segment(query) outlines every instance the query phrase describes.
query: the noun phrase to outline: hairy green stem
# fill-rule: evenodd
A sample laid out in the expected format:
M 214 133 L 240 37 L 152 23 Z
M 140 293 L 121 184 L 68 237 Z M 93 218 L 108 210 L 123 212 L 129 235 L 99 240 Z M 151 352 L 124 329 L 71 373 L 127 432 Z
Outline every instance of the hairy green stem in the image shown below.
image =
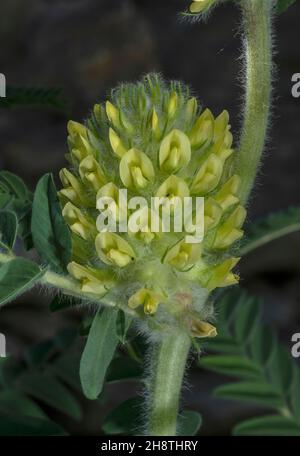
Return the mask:
M 243 126 L 242 133 L 240 141 L 239 152 L 236 157 L 236 171 L 241 178 L 240 199 L 244 205 L 248 199 L 255 180 L 260 161 L 265 145 L 270 113 L 271 99 L 272 65 L 272 31 L 271 26 L 272 12 L 274 0 L 241 0 L 241 4 L 243 16 L 243 26 L 245 35 L 246 81 L 246 95 Z
M 191 343 L 189 335 L 183 332 L 174 332 L 162 334 L 161 339 L 154 344 L 150 368 L 150 380 L 148 386 L 148 406 L 149 412 L 147 433 L 151 436 L 175 436 L 177 429 L 177 420 L 179 408 L 179 399 L 188 355 Z

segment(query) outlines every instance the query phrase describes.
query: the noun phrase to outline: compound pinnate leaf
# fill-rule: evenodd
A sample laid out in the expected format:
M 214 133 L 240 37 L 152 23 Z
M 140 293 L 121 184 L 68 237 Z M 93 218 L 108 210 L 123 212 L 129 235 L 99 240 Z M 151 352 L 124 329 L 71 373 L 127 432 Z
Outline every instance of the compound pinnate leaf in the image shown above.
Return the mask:
M 271 381 L 274 386 L 280 391 L 284 394 L 288 393 L 291 387 L 293 380 L 293 365 L 291 361 L 291 357 L 285 348 L 280 346 L 277 344 L 274 351 L 272 358 L 268 366 L 268 370 Z
M 98 311 L 94 318 L 82 356 L 80 364 L 80 377 L 84 393 L 86 397 L 92 400 L 97 398 L 102 391 L 103 385 L 107 370 L 110 364 L 119 341 L 116 332 L 116 323 L 117 313 L 112 309 L 107 308 Z
M 215 397 L 221 398 L 244 401 L 249 402 L 253 402 L 274 408 L 276 408 L 284 405 L 282 399 L 276 389 L 271 387 L 268 383 L 254 381 L 252 382 L 239 382 L 227 384 L 219 387 L 215 390 Z
M 0 307 L 10 301 L 11 301 L 21 294 L 33 287 L 34 285 L 43 274 L 43 271 L 34 263 L 26 259 L 20 258 L 16 258 L 0 266 Z
M 8 414 L 4 414 L 0 413 L 0 436 L 55 436 L 66 435 L 66 432 L 57 424 L 49 420 L 26 416 L 15 416 Z
M 14 174 L 8 171 L 2 170 L 0 173 L 0 182 L 3 193 L 5 189 L 7 193 L 12 195 L 18 199 L 23 201 L 31 199 L 31 193 L 22 179 Z
M 290 208 L 270 215 L 250 225 L 246 230 L 245 237 L 240 250 L 240 254 L 244 255 L 276 239 L 286 235 L 300 230 L 300 207 L 290 207 Z
M 46 418 L 45 414 L 39 406 L 32 400 L 25 395 L 15 390 L 7 388 L 0 392 L 0 413 L 7 413 L 15 415 L 13 416 L 24 415 L 29 416 L 37 418 Z
M 52 175 L 47 174 L 39 180 L 34 196 L 31 226 L 34 244 L 41 258 L 56 272 L 64 272 L 68 263 L 70 262 L 71 254 L 71 237 L 70 232 L 62 217 L 62 213 Z
M 275 349 L 276 342 L 275 341 L 274 335 L 270 329 L 266 327 L 262 326 L 257 326 L 254 332 L 251 344 L 251 353 L 253 360 L 257 363 L 262 366 L 266 366 L 271 358 L 272 354 Z
M 18 226 L 18 221 L 16 216 L 14 212 L 8 211 L 0 211 L 0 248 L 2 244 L 5 248 L 12 249 L 14 245 L 16 238 Z
M 34 398 L 67 415 L 76 420 L 80 420 L 81 416 L 81 410 L 76 400 L 66 387 L 52 375 L 47 373 L 33 373 L 29 372 L 22 375 L 18 380 L 19 389 Z
M 142 408 L 142 402 L 141 398 L 135 397 L 127 400 L 122 403 L 108 414 L 103 423 L 102 428 L 103 432 L 108 435 L 129 434 L 137 433 L 136 432 L 140 423 L 140 415 Z
M 238 341 L 244 343 L 251 338 L 252 335 L 259 322 L 260 318 L 261 305 L 259 301 L 254 298 L 248 297 L 241 302 L 238 309 L 235 320 L 235 333 Z
M 250 419 L 241 423 L 236 426 L 233 431 L 234 435 L 263 436 L 300 436 L 300 426 L 298 426 L 289 418 L 283 416 L 277 415 L 270 415 L 257 418 Z
M 259 368 L 252 362 L 246 358 L 241 356 L 233 356 L 227 355 L 225 356 L 207 356 L 203 357 L 199 364 L 203 367 L 215 372 L 221 373 L 226 375 L 233 376 L 251 378 L 257 378 L 261 373 Z

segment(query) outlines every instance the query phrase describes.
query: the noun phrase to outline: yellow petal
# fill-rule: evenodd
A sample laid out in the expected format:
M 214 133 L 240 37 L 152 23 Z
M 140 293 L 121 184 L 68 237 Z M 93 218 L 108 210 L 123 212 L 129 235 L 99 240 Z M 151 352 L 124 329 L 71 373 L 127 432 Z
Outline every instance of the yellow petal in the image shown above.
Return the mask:
M 216 288 L 224 287 L 232 285 L 238 283 L 238 276 L 234 275 L 231 271 L 236 266 L 240 259 L 241 258 L 229 258 L 222 263 L 211 268 L 207 282 L 203 284 L 210 292 Z
M 125 267 L 134 260 L 136 256 L 132 248 L 129 243 L 120 236 L 114 233 L 104 232 L 98 234 L 95 241 L 95 245 L 97 253 L 99 257 L 104 263 L 121 267 Z
M 111 274 L 107 271 L 103 271 L 93 268 L 86 266 L 81 265 L 73 261 L 67 267 L 69 274 L 73 276 L 77 280 L 81 282 L 81 288 L 83 292 L 96 294 L 102 296 L 114 285 L 114 280 Z
M 156 111 L 154 107 L 151 119 L 151 127 L 155 137 L 158 141 L 160 139 L 161 133 L 159 123 L 159 119 Z
M 222 209 L 220 205 L 213 199 L 212 198 L 208 198 L 206 202 L 205 200 L 204 207 L 204 222 L 205 232 L 206 232 L 210 229 L 214 228 L 219 222 L 222 214 Z
M 193 97 L 189 99 L 186 105 L 186 112 L 185 119 L 187 124 L 190 124 L 194 118 L 197 112 L 198 106 L 197 98 Z
M 174 246 L 169 249 L 163 259 L 163 264 L 169 264 L 179 270 L 183 270 L 191 266 L 197 262 L 201 258 L 202 248 L 201 243 L 193 244 L 186 243 L 184 239 L 175 244 Z
M 109 130 L 109 138 L 111 146 L 115 154 L 121 158 L 122 158 L 127 151 L 127 150 L 122 142 L 120 138 L 115 131 L 111 128 Z
M 193 127 L 189 135 L 190 137 L 191 145 L 198 148 L 202 146 L 207 143 L 209 143 L 212 141 L 214 132 L 214 118 L 210 110 L 206 109 L 200 116 Z
M 79 209 L 70 202 L 68 202 L 63 209 L 62 214 L 65 220 L 70 227 L 73 232 L 81 237 L 86 240 L 93 238 L 96 232 L 95 227 L 92 222 L 86 218 L 80 209 Z
M 193 13 L 199 13 L 203 11 L 210 5 L 211 1 L 212 0 L 194 0 L 192 4 L 190 6 L 190 12 Z
M 212 338 L 217 336 L 217 331 L 215 327 L 209 323 L 201 320 L 195 319 L 196 320 L 192 320 L 190 324 L 190 328 L 191 332 L 194 337 L 203 338 L 208 338 L 206 337 Z
M 155 313 L 159 304 L 164 300 L 163 296 L 150 290 L 145 288 L 141 288 L 129 298 L 128 306 L 133 309 L 143 305 L 145 314 L 149 314 L 150 315 Z
M 236 196 L 238 192 L 240 184 L 240 177 L 237 175 L 233 175 L 222 187 L 214 197 L 214 198 L 222 208 L 224 211 L 232 205 L 235 204 L 239 201 L 239 198 Z
M 191 188 L 191 193 L 193 194 L 204 195 L 210 192 L 216 188 L 221 178 L 223 170 L 223 162 L 216 154 L 211 154 L 202 165 L 196 175 L 192 183 Z
M 98 191 L 99 188 L 105 184 L 106 180 L 104 173 L 102 169 L 99 164 L 94 157 L 88 156 L 83 160 L 82 160 L 79 167 L 79 171 L 81 178 L 86 184 L 91 185 L 94 191 Z
M 189 139 L 183 132 L 177 129 L 174 129 L 164 138 L 161 144 L 159 154 L 159 163 L 161 169 L 167 172 L 173 172 L 178 170 L 185 166 L 189 163 L 191 156 L 191 147 Z
M 106 104 L 106 113 L 109 120 L 115 128 L 120 129 L 121 125 L 120 124 L 120 113 L 118 109 L 109 101 L 107 101 Z
M 96 201 L 97 201 L 96 206 L 99 211 L 103 210 L 103 206 L 99 205 L 98 201 L 103 198 L 110 198 L 114 201 L 114 205 L 112 205 L 111 210 L 111 217 L 115 216 L 117 222 L 126 219 L 127 215 L 127 201 L 120 201 L 120 196 L 119 189 L 112 181 L 100 188 L 97 194 Z
M 168 113 L 169 118 L 173 118 L 176 113 L 178 101 L 178 96 L 176 92 L 172 92 L 169 102 L 167 111 Z
M 244 207 L 238 206 L 229 216 L 224 222 L 217 230 L 215 239 L 213 245 L 214 248 L 219 249 L 225 249 L 231 246 L 235 242 L 243 236 L 243 231 L 239 228 L 241 228 L 245 220 L 246 216 L 246 211 Z
M 151 161 L 147 155 L 140 151 L 136 149 L 131 149 L 122 157 L 119 169 L 120 173 L 120 177 L 124 185 L 128 188 L 137 188 L 137 189 L 146 187 L 154 178 L 154 169 Z

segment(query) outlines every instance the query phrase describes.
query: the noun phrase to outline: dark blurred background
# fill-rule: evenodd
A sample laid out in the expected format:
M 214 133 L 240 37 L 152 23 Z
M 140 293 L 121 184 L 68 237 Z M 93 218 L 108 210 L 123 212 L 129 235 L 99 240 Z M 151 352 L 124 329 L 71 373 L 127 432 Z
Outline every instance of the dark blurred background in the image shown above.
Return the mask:
M 216 115 L 225 108 L 230 112 L 233 131 L 238 135 L 243 91 L 239 77 L 242 68 L 241 55 L 240 17 L 237 9 L 231 4 L 218 8 L 207 24 L 189 24 L 178 15 L 190 2 L 182 0 L 1 0 L 0 31 L 0 72 L 6 75 L 8 85 L 19 86 L 60 87 L 67 98 L 71 100 L 70 114 L 65 114 L 53 109 L 0 109 L 0 167 L 20 175 L 32 190 L 41 174 L 51 171 L 56 172 L 63 166 L 66 149 L 66 123 L 69 118 L 80 121 L 87 116 L 93 104 L 102 100 L 119 81 L 133 81 L 149 71 L 159 71 L 168 79 L 179 79 L 189 84 L 205 106 L 209 106 Z M 276 75 L 274 81 L 273 117 L 269 141 L 257 186 L 253 194 L 250 210 L 250 221 L 267 213 L 300 203 L 299 158 L 299 133 L 300 99 L 294 99 L 291 94 L 291 76 L 300 71 L 300 33 L 299 29 L 300 1 L 275 20 Z M 300 331 L 300 235 L 295 234 L 272 243 L 244 259 L 241 266 L 242 285 L 251 292 L 265 298 L 265 321 L 278 330 L 283 343 L 291 347 L 291 334 Z M 0 332 L 6 334 L 9 353 L 18 357 L 29 344 L 52 336 L 58 329 L 81 318 L 80 312 L 69 311 L 52 315 L 48 309 L 49 296 L 37 291 L 22 298 L 16 303 L 0 310 Z M 255 411 L 253 407 L 211 399 L 211 391 L 220 381 L 220 377 L 194 368 L 184 400 L 189 408 L 201 411 L 204 416 L 203 435 L 228 434 L 233 423 Z M 96 433 L 101 419 L 93 415 L 93 406 L 86 403 L 87 415 L 84 423 L 74 428 L 75 433 Z M 131 384 L 126 391 L 113 387 L 113 396 L 104 407 L 108 407 L 131 394 L 136 386 Z

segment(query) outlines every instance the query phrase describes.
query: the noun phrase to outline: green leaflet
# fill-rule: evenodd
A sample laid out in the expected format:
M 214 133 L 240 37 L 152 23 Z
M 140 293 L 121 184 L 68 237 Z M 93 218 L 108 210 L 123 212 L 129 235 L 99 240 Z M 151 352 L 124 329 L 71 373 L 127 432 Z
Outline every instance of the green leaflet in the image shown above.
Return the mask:
M 45 372 L 46 373 L 27 372 L 18 378 L 18 386 L 20 390 L 34 398 L 67 415 L 76 420 L 80 420 L 81 416 L 81 410 L 77 402 L 73 396 L 63 384 L 49 373 Z
M 241 356 L 222 355 L 222 356 L 214 355 L 216 356 L 205 356 L 200 362 L 201 367 L 204 367 L 210 370 L 223 374 L 231 376 L 251 378 L 257 378 L 261 373 L 259 367 L 254 363 L 250 360 Z
M 0 413 L 10 414 L 17 415 L 22 415 L 29 416 L 37 418 L 46 418 L 45 414 L 39 406 L 32 400 L 23 394 L 13 389 L 8 388 L 0 392 Z
M 68 263 L 70 262 L 71 254 L 71 239 L 70 232 L 64 221 L 61 210 L 52 176 L 50 173 L 42 177 L 38 183 L 34 196 L 31 227 L 35 247 L 43 260 L 56 272 L 64 272 Z
M 177 434 L 179 436 L 192 436 L 197 435 L 198 432 L 202 424 L 202 419 L 201 415 L 197 412 L 189 410 L 185 410 L 179 415 L 178 419 L 178 423 L 177 425 L 178 429 Z
M 255 381 L 251 382 L 240 382 L 230 383 L 216 388 L 214 393 L 216 397 L 249 402 L 254 402 L 268 407 L 275 408 L 284 406 L 284 402 L 280 396 L 276 389 L 269 384 L 261 381 Z
M 138 397 L 128 399 L 119 405 L 107 415 L 103 422 L 102 429 L 105 434 L 113 435 L 124 434 L 129 435 L 136 434 L 141 423 L 142 399 Z
M 10 250 L 13 248 L 16 238 L 18 226 L 18 221 L 15 213 L 5 210 L 0 212 L 0 248 L 2 244 L 2 246 Z
M 28 260 L 21 258 L 16 258 L 0 266 L 0 307 L 10 301 L 11 301 L 21 294 L 33 287 L 34 285 L 43 274 L 43 271 L 34 263 Z
M 53 436 L 66 435 L 66 432 L 57 424 L 49 420 L 26 416 L 15 416 L 7 414 L 2 414 L 0 411 L 0 436 Z
M 247 420 L 235 426 L 234 431 L 233 430 L 234 435 L 265 436 L 300 436 L 300 426 L 298 426 L 289 418 L 277 415 L 269 415 L 271 416 L 266 416 Z
M 297 435 L 300 422 L 300 369 L 286 349 L 279 345 L 274 333 L 263 325 L 258 317 L 261 315 L 261 305 L 259 301 L 250 297 L 244 292 L 236 290 L 224 293 L 218 304 L 218 322 L 220 334 L 213 340 L 207 342 L 205 348 L 216 353 L 202 358 L 199 363 L 201 367 L 223 374 L 244 380 L 219 386 L 215 391 L 215 395 L 219 398 L 249 402 L 255 402 L 271 409 L 278 413 L 270 425 L 269 417 L 258 418 L 259 421 L 251 420 L 239 424 L 234 431 L 237 435 L 274 435 Z
M 107 308 L 98 311 L 94 318 L 82 356 L 80 366 L 80 377 L 84 393 L 89 399 L 97 399 L 102 390 L 107 369 L 111 362 L 118 343 L 118 337 L 116 333 L 116 323 L 117 313 L 112 309 Z
M 21 178 L 8 171 L 2 170 L 4 171 L 0 171 L 0 209 L 10 210 L 16 214 L 18 221 L 18 236 L 23 240 L 25 248 L 28 250 L 32 248 L 32 240 L 30 224 L 31 219 L 32 201 L 33 196 Z
M 240 249 L 240 254 L 244 255 L 276 239 L 286 235 L 300 230 L 300 207 L 292 207 L 287 209 L 270 215 L 248 226 L 245 233 L 245 237 Z
M 277 10 L 279 13 L 283 13 L 284 12 L 297 1 L 295 0 L 278 0 L 277 6 Z

